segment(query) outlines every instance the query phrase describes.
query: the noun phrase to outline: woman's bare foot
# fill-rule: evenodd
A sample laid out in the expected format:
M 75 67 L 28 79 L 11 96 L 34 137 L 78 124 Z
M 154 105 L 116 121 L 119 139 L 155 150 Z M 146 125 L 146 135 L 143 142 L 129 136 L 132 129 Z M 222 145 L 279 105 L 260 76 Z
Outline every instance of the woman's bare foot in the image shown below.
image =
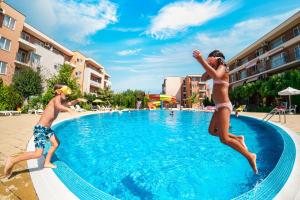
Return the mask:
M 248 158 L 249 163 L 251 166 L 255 174 L 258 174 L 258 172 L 256 164 L 256 154 L 252 153 L 251 154 L 251 155 L 249 159 Z
M 11 157 L 8 157 L 5 164 L 4 171 L 4 175 L 5 177 L 9 177 L 12 173 L 13 166 L 13 162 Z
M 51 169 L 56 168 L 57 168 L 57 166 L 51 163 L 45 163 L 44 166 L 44 168 L 53 168 Z

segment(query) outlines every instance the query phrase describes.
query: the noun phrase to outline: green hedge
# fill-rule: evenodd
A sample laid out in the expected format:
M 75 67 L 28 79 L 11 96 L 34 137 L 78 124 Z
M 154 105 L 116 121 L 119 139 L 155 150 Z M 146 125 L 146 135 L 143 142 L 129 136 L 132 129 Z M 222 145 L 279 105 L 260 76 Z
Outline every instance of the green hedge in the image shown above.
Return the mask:
M 294 70 L 286 72 L 280 74 L 274 75 L 266 79 L 260 80 L 253 82 L 244 84 L 235 88 L 229 92 L 230 98 L 232 101 L 238 104 L 245 104 L 247 102 L 251 104 L 250 100 L 254 101 L 248 110 L 255 111 L 259 111 L 266 112 L 268 111 L 280 102 L 288 101 L 287 97 L 278 95 L 278 92 L 288 87 L 292 87 L 296 89 L 300 89 L 300 74 L 299 70 Z M 300 107 L 300 95 L 296 96 L 292 96 L 292 104 Z

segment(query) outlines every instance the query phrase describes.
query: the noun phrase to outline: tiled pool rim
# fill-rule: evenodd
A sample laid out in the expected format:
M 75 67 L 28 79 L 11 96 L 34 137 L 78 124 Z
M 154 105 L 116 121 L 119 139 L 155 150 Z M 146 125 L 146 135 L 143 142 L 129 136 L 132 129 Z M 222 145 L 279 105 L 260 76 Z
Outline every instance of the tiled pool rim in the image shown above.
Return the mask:
M 300 155 L 295 153 L 297 149 L 300 153 L 300 136 L 295 134 L 294 132 L 276 123 L 270 122 L 264 122 L 278 130 L 284 142 L 284 148 L 281 156 L 276 166 L 264 180 L 253 189 L 235 198 L 236 200 L 245 199 L 284 199 L 295 199 L 300 185 L 300 161 Z M 59 173 L 59 178 L 52 169 L 42 169 L 41 164 L 44 158 L 41 159 L 28 161 L 28 166 L 30 173 L 36 192 L 40 199 L 78 199 L 116 199 L 116 198 L 99 190 L 80 177 L 61 161 L 57 161 L 58 168 L 56 169 L 56 173 Z M 74 119 L 75 117 L 55 122 L 53 128 Z M 27 151 L 32 151 L 34 148 L 33 136 L 27 146 Z M 241 118 L 257 120 L 261 123 L 261 119 L 254 117 L 244 116 L 240 116 Z M 79 117 L 83 117 L 89 115 L 96 115 L 102 113 L 92 113 Z M 39 166 L 39 170 L 35 169 Z

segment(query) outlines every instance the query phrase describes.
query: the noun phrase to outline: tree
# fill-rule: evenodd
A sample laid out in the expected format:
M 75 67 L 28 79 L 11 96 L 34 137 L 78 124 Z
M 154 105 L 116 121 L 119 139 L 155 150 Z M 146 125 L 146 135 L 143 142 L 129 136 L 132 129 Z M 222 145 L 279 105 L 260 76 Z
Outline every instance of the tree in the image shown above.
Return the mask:
M 66 84 L 72 91 L 72 93 L 69 98 L 70 100 L 75 99 L 81 96 L 80 88 L 78 84 L 77 85 L 77 80 L 72 75 L 73 69 L 70 65 L 66 64 L 62 64 L 64 65 L 60 65 L 60 69 L 58 74 L 53 76 L 53 77 L 48 80 L 47 81 L 47 90 L 43 97 L 43 104 L 46 105 L 54 96 L 54 92 L 55 94 L 54 88 L 55 84 Z
M 114 94 L 112 98 L 112 105 L 116 106 L 120 106 L 128 108 L 136 108 L 137 101 L 142 101 L 142 105 L 144 105 L 144 107 L 147 103 L 147 101 L 145 97 L 145 92 L 141 90 L 131 90 L 129 89 L 123 92 Z
M 103 88 L 105 89 L 100 88 L 98 92 L 98 99 L 102 100 L 105 106 L 106 105 L 111 105 L 113 100 L 113 91 L 109 88 Z
M 40 95 L 42 92 L 42 79 L 39 72 L 37 72 L 30 68 L 24 68 L 14 74 L 12 84 L 13 89 L 23 96 L 26 100 L 29 96 L 34 95 Z

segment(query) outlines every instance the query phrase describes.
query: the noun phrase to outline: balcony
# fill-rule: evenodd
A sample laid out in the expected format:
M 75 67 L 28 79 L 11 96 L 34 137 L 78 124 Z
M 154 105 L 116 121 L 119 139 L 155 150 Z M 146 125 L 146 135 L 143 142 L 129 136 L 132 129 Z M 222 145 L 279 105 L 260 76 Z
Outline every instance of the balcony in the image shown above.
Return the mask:
M 111 81 L 107 80 L 104 80 L 104 84 L 108 85 L 106 86 L 111 86 Z
M 25 67 L 30 67 L 30 62 L 29 55 L 27 54 L 25 54 L 18 52 L 16 58 L 15 62 L 18 66 Z
M 287 63 L 287 58 L 285 54 L 286 53 L 281 53 L 271 58 L 271 68 L 276 68 L 283 65 Z
M 93 80 L 90 80 L 90 85 L 94 86 L 95 87 L 100 88 L 101 87 L 101 83 L 98 82 Z
M 289 47 L 299 42 L 300 40 L 300 35 L 298 35 L 288 40 L 283 43 L 282 43 L 277 46 L 275 44 L 274 48 L 257 57 L 253 59 L 248 62 L 242 64 L 242 62 L 239 62 L 238 65 L 233 63 L 230 67 L 230 74 L 232 74 L 241 70 L 245 68 L 247 68 L 255 62 L 255 61 L 265 59 L 274 55 L 284 50 L 284 49 Z
M 199 90 L 199 92 L 206 92 L 206 88 L 204 87 L 200 87 Z
M 19 39 L 19 47 L 25 50 L 30 51 L 35 51 L 36 49 L 35 45 L 31 43 L 30 42 L 25 40 L 26 39 L 20 38 Z

